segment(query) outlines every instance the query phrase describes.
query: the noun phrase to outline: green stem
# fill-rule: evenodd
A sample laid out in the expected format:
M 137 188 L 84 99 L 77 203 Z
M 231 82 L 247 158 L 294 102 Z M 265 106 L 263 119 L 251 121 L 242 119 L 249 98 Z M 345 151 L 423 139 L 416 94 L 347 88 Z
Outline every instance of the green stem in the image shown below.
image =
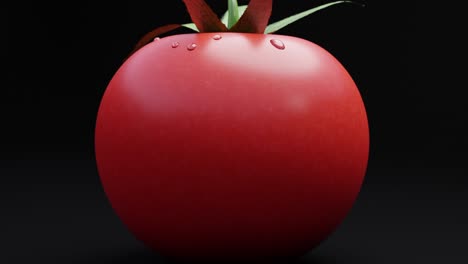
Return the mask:
M 228 0 L 228 23 L 227 27 L 230 28 L 234 25 L 236 24 L 239 19 L 239 11 L 238 4 L 237 0 Z

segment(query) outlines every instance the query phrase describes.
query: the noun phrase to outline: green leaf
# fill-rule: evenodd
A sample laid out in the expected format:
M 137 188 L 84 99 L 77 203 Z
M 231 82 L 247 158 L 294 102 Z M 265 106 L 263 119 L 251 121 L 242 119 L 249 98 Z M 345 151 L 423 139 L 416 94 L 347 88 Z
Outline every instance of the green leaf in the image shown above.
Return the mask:
M 226 11 L 223 15 L 221 19 L 222 23 L 228 26 L 229 12 L 230 11 Z M 244 13 L 248 6 L 246 5 L 240 5 L 242 6 L 238 6 L 238 17 L 241 17 Z
M 230 28 L 238 21 L 239 17 L 238 4 L 237 0 L 228 0 L 228 23 L 227 27 Z
M 345 3 L 355 4 L 362 5 L 362 4 L 352 1 L 336 1 L 330 3 L 324 4 L 319 6 L 300 13 L 289 17 L 271 24 L 267 26 L 266 31 L 265 29 L 265 34 L 267 34 L 275 32 L 285 27 L 290 24 L 295 22 L 299 20 L 316 12 L 334 5 Z
M 198 32 L 199 32 L 198 28 L 197 27 L 194 23 L 185 23 L 187 24 L 182 24 L 181 26 L 195 31 Z

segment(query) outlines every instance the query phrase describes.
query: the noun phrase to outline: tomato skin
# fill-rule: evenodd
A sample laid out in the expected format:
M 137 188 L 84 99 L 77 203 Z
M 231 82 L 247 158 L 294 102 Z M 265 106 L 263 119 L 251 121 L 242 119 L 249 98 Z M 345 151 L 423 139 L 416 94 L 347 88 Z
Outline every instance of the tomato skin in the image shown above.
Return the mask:
M 214 33 L 172 35 L 148 44 L 130 57 L 117 72 L 107 87 L 98 112 L 95 134 L 95 147 L 98 170 L 105 192 L 118 216 L 136 237 L 163 255 L 183 257 L 262 256 L 286 256 L 301 255 L 314 248 L 330 234 L 346 216 L 359 192 L 367 166 L 369 143 L 368 124 L 364 105 L 356 85 L 344 67 L 329 53 L 317 45 L 303 39 L 288 36 L 236 33 L 220 33 L 223 39 L 213 40 Z M 271 38 L 284 42 L 285 50 L 280 50 L 270 43 Z M 198 46 L 191 51 L 186 48 L 193 43 Z

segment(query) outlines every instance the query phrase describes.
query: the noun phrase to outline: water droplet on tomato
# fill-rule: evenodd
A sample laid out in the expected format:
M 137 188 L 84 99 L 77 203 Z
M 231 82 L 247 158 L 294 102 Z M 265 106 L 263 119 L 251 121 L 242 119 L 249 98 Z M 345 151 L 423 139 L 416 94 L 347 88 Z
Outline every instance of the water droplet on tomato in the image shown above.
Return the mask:
M 155 41 L 159 41 L 160 39 L 160 37 L 156 37 L 152 40 Z
M 283 50 L 285 49 L 285 45 L 284 44 L 281 40 L 275 39 L 271 39 L 270 42 L 272 45 L 278 49 Z
M 192 51 L 196 49 L 197 48 L 197 44 L 193 43 L 191 45 L 190 43 L 187 47 L 187 50 Z
M 213 38 L 214 40 L 218 40 L 222 39 L 222 36 L 218 34 L 214 35 Z
M 179 47 L 180 43 L 178 42 L 173 42 L 171 45 L 172 48 L 175 48 Z

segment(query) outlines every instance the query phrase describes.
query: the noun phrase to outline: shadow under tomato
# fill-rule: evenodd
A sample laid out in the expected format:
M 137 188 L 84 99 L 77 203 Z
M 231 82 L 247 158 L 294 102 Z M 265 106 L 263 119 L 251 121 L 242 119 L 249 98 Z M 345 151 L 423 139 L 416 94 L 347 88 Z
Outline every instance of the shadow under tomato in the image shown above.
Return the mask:
M 184 261 L 163 257 L 148 249 L 142 248 L 134 248 L 132 249 L 118 249 L 111 251 L 98 253 L 84 261 L 81 263 L 123 264 L 204 264 L 210 264 L 214 263 L 225 264 L 319 264 L 344 263 L 348 264 L 353 263 L 370 263 L 364 259 L 342 252 L 336 252 L 336 254 L 324 254 L 320 252 L 312 254 L 307 254 L 306 256 L 299 258 L 290 258 L 260 259 L 240 259 L 234 260 L 230 258 L 226 258 L 213 260 Z

